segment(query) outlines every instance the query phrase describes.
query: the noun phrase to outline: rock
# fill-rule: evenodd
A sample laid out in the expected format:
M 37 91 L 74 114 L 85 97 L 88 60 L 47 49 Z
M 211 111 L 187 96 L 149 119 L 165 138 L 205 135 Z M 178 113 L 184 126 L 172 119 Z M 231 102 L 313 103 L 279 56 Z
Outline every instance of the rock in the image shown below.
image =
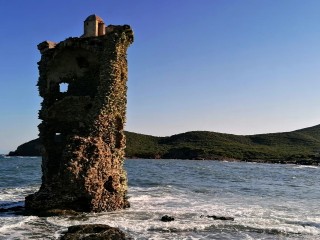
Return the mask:
M 16 206 L 12 207 L 8 207 L 0 208 L 0 213 L 11 213 L 16 215 L 31 216 L 47 217 L 58 216 L 69 216 L 81 218 L 83 217 L 83 214 L 80 213 L 72 210 L 66 209 L 59 209 L 39 210 L 35 210 L 25 209 L 25 207 L 23 206 Z
M 51 49 L 55 47 L 56 45 L 56 43 L 51 41 L 45 41 L 39 44 L 38 45 L 38 49 L 39 49 L 41 53 L 43 53 L 49 49 Z
M 208 215 L 205 217 L 210 218 L 211 218 L 215 220 L 219 220 L 230 221 L 234 221 L 234 218 L 232 217 L 219 216 L 213 215 Z M 200 217 L 204 217 L 202 214 Z
M 161 220 L 161 221 L 165 222 L 169 222 L 174 221 L 174 218 L 167 215 L 166 215 L 162 217 Z
M 86 225 L 80 225 L 70 226 L 68 229 L 67 233 L 66 233 L 59 239 L 62 240 L 80 240 L 78 239 L 85 240 L 129 240 L 133 238 L 131 238 L 126 236 L 125 233 L 120 230 L 120 229 L 101 224 L 88 224 Z
M 13 207 L 5 208 L 0 208 L 0 213 L 12 212 L 17 213 L 22 213 L 24 211 L 24 207 L 22 206 L 17 206 Z
M 77 212 L 73 210 L 67 209 L 58 209 L 40 210 L 32 210 L 28 209 L 23 212 L 23 215 L 28 216 L 34 215 L 35 216 L 44 217 L 61 216 L 81 216 L 81 213 Z

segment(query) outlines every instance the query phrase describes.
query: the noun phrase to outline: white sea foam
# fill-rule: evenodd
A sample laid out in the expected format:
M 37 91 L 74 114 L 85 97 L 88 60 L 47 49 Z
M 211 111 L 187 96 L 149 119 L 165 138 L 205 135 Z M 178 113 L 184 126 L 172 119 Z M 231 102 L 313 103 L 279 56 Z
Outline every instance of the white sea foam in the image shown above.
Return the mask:
M 0 230 L 0 239 L 28 239 L 24 236 L 26 232 L 28 234 L 32 233 L 32 229 L 28 227 L 26 227 L 26 223 L 34 221 L 37 217 L 33 217 L 11 216 L 7 216 L 4 218 L 0 217 L 0 225 L 1 223 Z
M 316 169 L 320 169 L 320 166 L 308 165 L 296 165 L 292 168 L 301 169 L 307 168 Z
M 173 238 L 184 239 L 209 239 L 215 235 L 219 237 L 213 230 L 221 230 L 225 231 L 225 236 L 231 234 L 229 238 L 234 238 L 231 232 L 236 232 L 244 239 L 251 239 L 249 233 L 258 234 L 264 233 L 277 239 L 277 236 L 298 235 L 309 235 L 309 240 L 320 235 L 319 218 L 312 219 L 312 222 L 301 222 L 300 218 L 290 221 L 291 218 L 283 218 L 282 213 L 271 209 L 266 209 L 258 205 L 254 206 L 232 206 L 219 202 L 198 202 L 192 198 L 185 199 L 184 195 L 176 196 L 168 195 L 158 192 L 159 196 L 155 196 L 154 188 L 152 188 L 153 196 L 146 195 L 141 195 L 140 190 L 136 193 L 132 190 L 130 201 L 132 206 L 129 210 L 124 210 L 111 213 L 87 214 L 81 217 L 52 217 L 44 219 L 36 218 L 21 218 L 19 223 L 6 225 L 4 228 L 0 228 L 0 236 L 7 236 L 8 233 L 14 233 L 9 239 L 23 239 L 31 232 L 36 236 L 43 236 L 43 228 L 53 237 L 58 238 L 70 225 L 95 223 L 107 224 L 114 227 L 118 227 L 137 239 L 168 239 Z M 231 216 L 235 217 L 235 221 L 216 221 L 212 219 L 200 216 L 213 215 L 213 214 L 221 216 Z M 169 223 L 160 221 L 160 217 L 167 214 L 175 217 L 175 221 Z M 170 203 L 168 205 L 164 204 L 166 202 Z
M 52 217 L 46 218 L 14 216 L 9 214 L 0 215 L 0 239 L 57 239 L 69 226 L 78 224 L 99 223 L 121 228 L 136 239 L 320 239 L 320 217 L 318 205 L 319 193 L 317 185 L 317 175 L 310 181 L 309 173 L 315 169 L 295 169 L 291 167 L 259 164 L 243 165 L 239 163 L 192 162 L 162 161 L 143 163 L 149 168 L 141 175 L 140 161 L 130 162 L 132 168 L 129 172 L 129 181 L 133 182 L 135 187 L 129 187 L 129 200 L 131 204 L 131 208 L 110 213 L 87 214 L 77 217 Z M 38 190 L 38 186 L 30 187 L 26 186 L 21 188 L 5 188 L 0 190 L 0 203 L 10 203 L 23 200 L 25 196 Z M 234 217 L 235 221 L 224 221 L 207 218 L 207 215 Z M 161 222 L 160 218 L 165 215 L 173 216 L 176 220 L 172 222 Z M 161 174 L 152 172 L 152 164 L 157 165 L 154 169 L 161 170 Z M 276 181 L 278 177 L 287 177 Z M 177 164 L 174 169 L 171 164 Z
M 22 187 L 8 188 L 4 188 L 0 189 L 0 206 L 5 202 L 9 202 L 24 201 L 25 196 L 37 191 L 39 188 L 39 186 L 34 186 L 32 187 Z
M 277 236 L 306 235 L 311 239 L 316 236 L 320 236 L 319 219 L 315 219 L 312 223 L 308 224 L 297 220 L 302 218 L 296 218 L 297 221 L 290 221 L 290 216 L 284 217 L 285 213 L 277 210 L 265 208 L 258 205 L 251 205 L 245 206 L 224 204 L 224 202 L 216 202 L 198 201 L 198 199 L 182 195 L 164 194 L 161 190 L 156 197 L 156 188 L 144 189 L 142 193 L 139 188 L 131 189 L 131 196 L 130 201 L 132 206 L 130 209 L 111 213 L 89 214 L 84 218 L 74 219 L 76 218 L 65 218 L 57 217 L 48 219 L 48 222 L 53 226 L 64 229 L 71 225 L 89 223 L 98 223 L 105 224 L 122 229 L 138 239 L 163 239 L 175 237 L 179 239 L 204 239 L 204 236 L 217 233 L 207 233 L 211 230 L 223 229 L 227 232 L 236 232 L 249 240 L 251 236 L 244 233 L 262 234 L 264 233 L 277 239 Z M 235 221 L 225 221 L 215 220 L 206 217 L 207 215 L 230 216 L 235 217 Z M 161 222 L 160 219 L 165 214 L 175 217 L 175 221 L 171 222 Z M 56 232 L 57 237 L 62 231 L 60 230 Z M 151 191 L 151 195 L 146 193 Z

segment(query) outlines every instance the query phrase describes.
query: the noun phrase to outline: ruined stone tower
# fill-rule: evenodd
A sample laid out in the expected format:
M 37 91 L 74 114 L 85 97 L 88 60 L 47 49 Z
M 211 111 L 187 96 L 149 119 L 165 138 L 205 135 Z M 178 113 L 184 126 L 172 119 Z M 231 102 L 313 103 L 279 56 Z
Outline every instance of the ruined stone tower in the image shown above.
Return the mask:
M 126 199 L 127 183 L 126 174 L 122 167 L 124 158 L 125 138 L 123 132 L 126 111 L 127 69 L 126 50 L 133 41 L 133 33 L 129 25 L 119 26 L 110 25 L 106 28 L 102 19 L 95 15 L 91 15 L 84 21 L 84 34 L 79 38 L 69 38 L 57 44 L 49 41 L 42 42 L 38 46 L 42 56 L 39 65 L 39 75 L 38 86 L 40 95 L 43 99 L 42 106 L 38 117 L 43 121 L 39 126 L 40 138 L 44 147 L 42 165 L 42 184 L 39 191 L 26 197 L 25 205 L 27 210 L 34 210 L 69 209 L 77 211 L 110 211 L 127 207 L 128 203 Z

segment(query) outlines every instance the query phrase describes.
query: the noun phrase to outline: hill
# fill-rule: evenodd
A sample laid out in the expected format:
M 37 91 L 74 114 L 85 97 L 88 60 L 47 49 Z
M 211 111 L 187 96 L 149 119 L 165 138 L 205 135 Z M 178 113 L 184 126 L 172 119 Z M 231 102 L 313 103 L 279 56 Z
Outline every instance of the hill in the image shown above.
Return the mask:
M 237 135 L 203 131 L 195 131 L 183 133 L 166 137 L 158 137 L 130 132 L 126 132 L 127 141 L 126 156 L 129 158 L 144 158 L 167 159 L 205 159 L 228 160 L 251 161 L 278 163 L 290 163 L 311 164 L 318 165 L 320 162 L 320 125 L 289 132 L 252 135 Z M 16 151 L 8 153 L 11 156 L 18 155 L 29 156 L 40 155 L 41 144 L 37 138 L 18 147 Z
M 39 156 L 41 155 L 41 151 L 42 145 L 39 138 L 32 140 L 21 145 L 17 147 L 17 148 L 15 151 L 9 152 L 8 156 Z

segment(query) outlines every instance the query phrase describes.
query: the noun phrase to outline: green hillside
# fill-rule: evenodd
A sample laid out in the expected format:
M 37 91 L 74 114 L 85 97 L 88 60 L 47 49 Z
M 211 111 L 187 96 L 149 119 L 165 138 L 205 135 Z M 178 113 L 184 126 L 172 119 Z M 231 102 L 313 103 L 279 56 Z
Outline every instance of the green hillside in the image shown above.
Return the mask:
M 203 131 L 195 131 L 183 133 L 167 137 L 158 137 L 130 132 L 126 132 L 127 141 L 126 156 L 130 158 L 185 159 L 206 159 L 229 160 L 251 161 L 272 162 L 289 163 L 316 164 L 320 163 L 320 125 L 312 127 L 298 130 L 290 132 L 254 135 L 248 135 L 244 136 Z M 10 155 L 39 155 L 39 140 L 34 140 L 20 146 L 15 152 L 11 152 Z
M 314 162 L 316 161 L 320 150 L 320 125 L 313 127 L 291 132 L 282 133 L 266 134 L 243 136 L 236 135 L 202 131 L 189 132 L 175 135 L 168 137 L 155 137 L 137 134 L 128 133 L 127 156 L 132 157 L 167 158 L 188 159 L 232 159 L 246 161 L 252 161 L 261 160 L 269 162 L 292 162 L 308 160 Z M 138 140 L 141 144 L 130 145 L 133 139 Z M 144 142 L 151 144 L 146 148 Z

